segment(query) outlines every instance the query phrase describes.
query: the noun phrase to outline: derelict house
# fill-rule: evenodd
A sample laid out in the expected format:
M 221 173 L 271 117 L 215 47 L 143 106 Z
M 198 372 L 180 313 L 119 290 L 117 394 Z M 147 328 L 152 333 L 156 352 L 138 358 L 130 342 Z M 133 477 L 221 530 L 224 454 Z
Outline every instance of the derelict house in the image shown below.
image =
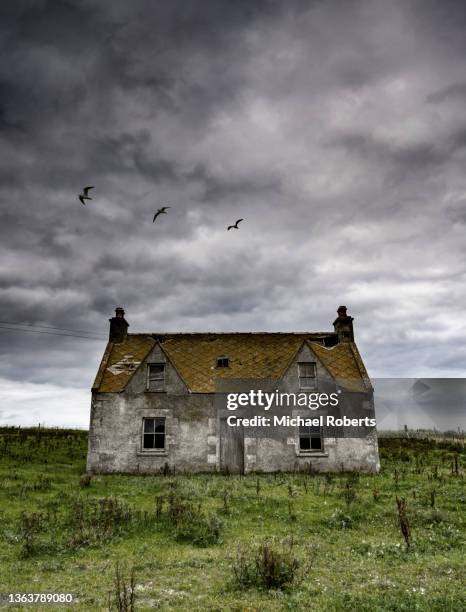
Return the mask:
M 353 429 L 297 425 L 263 428 L 229 426 L 227 419 L 233 414 L 240 415 L 227 409 L 225 399 L 228 390 L 258 388 L 266 384 L 286 393 L 309 393 L 324 390 L 338 391 L 344 400 L 338 408 L 340 416 L 350 411 L 351 415 L 374 417 L 373 389 L 353 337 L 353 318 L 347 315 L 346 307 L 340 306 L 332 332 L 302 333 L 129 333 L 124 310 L 118 307 L 110 322 L 110 336 L 92 390 L 92 397 L 87 468 L 89 472 L 158 473 L 162 470 L 197 472 L 223 470 L 231 472 L 313 470 L 324 471 L 357 470 L 374 472 L 379 470 L 378 446 L 375 427 Z M 315 417 L 323 410 L 313 412 L 307 406 L 269 409 L 267 416 L 280 413 L 292 416 Z M 241 414 L 248 414 L 249 408 L 244 407 Z

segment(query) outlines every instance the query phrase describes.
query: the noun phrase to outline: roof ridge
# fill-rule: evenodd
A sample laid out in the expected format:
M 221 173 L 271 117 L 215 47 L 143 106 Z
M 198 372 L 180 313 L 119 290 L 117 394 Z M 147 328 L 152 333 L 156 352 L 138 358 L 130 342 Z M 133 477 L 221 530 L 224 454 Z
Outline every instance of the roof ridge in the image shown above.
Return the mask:
M 160 331 L 156 332 L 129 332 L 127 336 L 146 336 L 181 335 L 286 335 L 309 336 L 323 336 L 336 335 L 336 332 L 317 332 L 301 331 L 285 332 L 263 331 L 225 331 L 221 332 L 215 331 L 199 331 L 195 332 L 183 331 L 172 332 L 166 331 Z

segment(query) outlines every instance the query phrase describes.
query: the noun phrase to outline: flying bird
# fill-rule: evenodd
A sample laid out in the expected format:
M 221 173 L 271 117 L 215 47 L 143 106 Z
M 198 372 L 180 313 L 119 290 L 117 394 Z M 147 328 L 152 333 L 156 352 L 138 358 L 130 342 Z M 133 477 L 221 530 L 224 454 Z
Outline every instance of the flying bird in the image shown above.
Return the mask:
M 86 200 L 92 200 L 92 198 L 88 195 L 89 191 L 90 190 L 94 188 L 93 186 L 87 186 L 83 188 L 83 193 L 78 196 L 79 199 L 84 206 L 86 204 L 85 201 Z
M 153 223 L 154 223 L 157 217 L 161 214 L 167 214 L 166 211 L 168 209 L 172 207 L 168 206 L 163 206 L 163 207 L 158 209 L 155 213 L 153 219 Z
M 238 229 L 238 225 L 243 219 L 241 218 L 236 221 L 234 225 L 232 225 L 228 226 L 227 231 L 228 231 L 233 228 Z

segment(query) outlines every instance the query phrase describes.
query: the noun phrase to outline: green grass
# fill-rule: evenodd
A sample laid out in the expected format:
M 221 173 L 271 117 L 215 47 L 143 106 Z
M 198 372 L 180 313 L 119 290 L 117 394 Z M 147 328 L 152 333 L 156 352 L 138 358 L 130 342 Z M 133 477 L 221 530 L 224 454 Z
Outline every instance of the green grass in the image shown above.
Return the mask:
M 395 610 L 463 611 L 466 607 L 464 549 L 465 539 L 466 493 L 464 487 L 465 447 L 453 441 L 381 439 L 382 472 L 378 475 L 336 474 L 291 474 L 231 476 L 216 474 L 164 476 L 95 475 L 88 486 L 84 478 L 87 432 L 57 430 L 21 430 L 0 428 L 0 527 L 2 538 L 0 557 L 0 592 L 73 593 L 76 602 L 66 608 L 55 603 L 52 609 L 106 610 L 113 586 L 116 561 L 121 563 L 126 579 L 133 567 L 136 579 L 136 609 L 224 611 L 257 610 Z M 240 589 L 233 580 L 238 549 L 251 560 L 263 541 L 272 539 L 277 547 L 291 539 L 301 570 L 300 580 L 285 590 Z M 407 498 L 412 545 L 407 549 L 399 528 L 395 496 Z M 50 609 L 39 604 L 9 609 Z M 218 528 L 218 537 L 208 537 L 213 528 Z M 454 457 L 458 460 L 458 475 L 454 469 Z

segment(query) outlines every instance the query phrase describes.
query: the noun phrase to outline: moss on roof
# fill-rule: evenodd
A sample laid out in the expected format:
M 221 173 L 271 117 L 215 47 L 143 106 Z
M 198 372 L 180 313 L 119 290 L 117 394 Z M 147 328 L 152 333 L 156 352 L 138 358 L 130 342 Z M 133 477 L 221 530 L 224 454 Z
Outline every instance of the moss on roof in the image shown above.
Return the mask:
M 345 390 L 353 392 L 363 392 L 372 388 L 367 372 L 355 344 L 348 342 L 342 342 L 331 348 L 327 348 L 315 343 L 311 343 L 312 348 L 317 356 L 334 378 L 337 384 Z
M 349 391 L 366 391 L 371 388 L 370 381 L 356 346 L 352 343 L 341 343 L 331 348 L 323 347 L 322 341 L 329 333 L 258 333 L 217 333 L 129 334 L 124 342 L 117 344 L 108 344 L 93 387 L 94 392 L 122 392 L 136 370 L 153 348 L 157 342 L 191 391 L 195 393 L 211 393 L 216 391 L 215 383 L 219 379 L 242 379 L 281 378 L 303 344 L 307 342 L 320 360 L 341 387 Z M 224 355 L 229 357 L 229 368 L 217 368 L 217 358 Z
M 136 370 L 157 342 L 149 335 L 129 334 L 126 341 L 121 343 L 108 343 L 103 359 L 93 386 L 93 391 L 106 392 L 119 392 L 124 389 Z

